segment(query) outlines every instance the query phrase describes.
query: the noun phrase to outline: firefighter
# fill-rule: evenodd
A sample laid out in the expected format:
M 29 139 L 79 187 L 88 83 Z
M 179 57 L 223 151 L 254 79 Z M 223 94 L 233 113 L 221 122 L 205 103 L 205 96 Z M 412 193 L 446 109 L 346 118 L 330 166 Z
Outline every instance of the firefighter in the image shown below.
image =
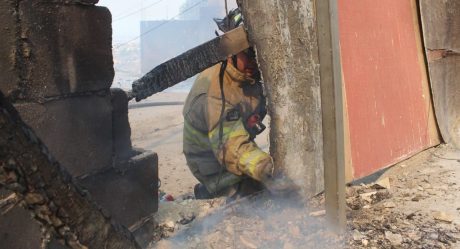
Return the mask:
M 196 199 L 206 199 L 224 195 L 246 194 L 262 189 L 261 182 L 265 184 L 270 182 L 273 171 L 273 162 L 271 156 L 260 149 L 254 141 L 255 136 L 261 133 L 265 127 L 261 122 L 266 114 L 265 101 L 260 76 L 255 57 L 254 49 L 250 48 L 202 72 L 197 78 L 186 100 L 183 111 L 184 121 L 184 128 L 183 149 L 187 163 L 193 175 L 201 182 L 195 186 L 194 190 Z M 226 32 L 239 26 L 242 22 L 241 12 L 237 9 L 230 12 L 228 16 L 223 19 L 214 19 L 221 31 Z

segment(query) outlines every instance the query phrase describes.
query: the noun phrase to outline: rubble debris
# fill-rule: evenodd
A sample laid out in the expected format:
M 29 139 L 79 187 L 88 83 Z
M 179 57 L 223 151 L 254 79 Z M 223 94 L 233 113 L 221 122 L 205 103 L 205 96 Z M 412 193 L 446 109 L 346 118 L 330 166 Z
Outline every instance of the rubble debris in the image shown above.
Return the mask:
M 403 241 L 403 239 L 401 235 L 396 233 L 392 233 L 391 231 L 386 231 L 385 234 L 385 238 L 390 241 L 391 245 L 394 246 L 400 246 Z
M 322 216 L 326 215 L 326 210 L 318 210 L 320 211 L 311 212 L 308 214 L 312 217 L 315 217 Z
M 450 215 L 444 212 L 434 212 L 433 215 L 434 219 L 437 220 L 448 223 L 452 223 L 453 219 L 454 218 Z
M 353 240 L 357 241 L 361 241 L 367 237 L 362 234 L 362 233 L 355 229 L 354 231 L 353 229 L 352 236 Z
M 409 175 L 413 180 L 405 184 L 413 183 L 415 187 L 401 189 L 399 193 L 385 194 L 380 194 L 378 199 L 374 188 L 367 185 L 353 186 L 353 191 L 348 191 L 351 195 L 347 195 L 347 205 L 353 204 L 355 208 L 351 208 L 347 213 L 349 234 L 347 241 L 350 248 L 416 248 L 420 249 L 429 248 L 456 248 L 460 235 L 460 226 L 451 221 L 452 217 L 449 214 L 441 212 L 430 213 L 425 210 L 410 210 L 404 212 L 401 208 L 395 208 L 407 201 L 420 201 L 442 195 L 442 192 L 438 192 L 435 196 L 426 194 L 425 191 L 440 189 L 435 184 L 434 178 L 429 180 L 423 177 L 419 177 L 420 171 L 414 175 Z M 433 186 L 428 186 L 428 184 L 433 184 Z M 419 189 L 423 189 L 422 193 Z
M 6 198 L 2 199 L 0 199 L 0 216 L 3 215 L 4 215 L 14 208 L 20 202 L 20 198 L 14 193 L 9 195 Z
M 170 194 L 168 194 L 160 190 L 159 191 L 159 195 L 158 193 L 159 199 L 160 201 L 165 202 L 170 201 L 174 201 L 174 197 Z
M 164 224 L 164 225 L 169 228 L 174 228 L 175 227 L 175 223 L 173 221 L 169 221 Z
M 258 247 L 258 246 L 254 244 L 254 243 L 250 241 L 250 239 L 243 235 L 240 235 L 239 238 L 242 244 L 246 247 L 252 249 L 257 249 Z
M 398 212 L 397 208 L 383 208 L 394 206 L 396 202 L 386 189 L 375 191 L 368 185 L 353 187 L 355 189 L 349 192 L 348 200 L 356 200 L 361 204 L 361 209 L 349 209 L 348 214 L 348 234 L 343 237 L 338 237 L 329 232 L 325 225 L 325 217 L 310 215 L 324 212 L 323 208 L 322 195 L 312 199 L 308 206 L 309 210 L 320 210 L 305 213 L 306 207 L 298 203 L 273 199 L 263 194 L 252 199 L 240 201 L 237 205 L 224 206 L 206 217 L 195 218 L 184 226 L 179 220 L 159 226 L 162 232 L 155 235 L 161 240 L 166 239 L 172 246 L 159 248 L 284 248 L 316 248 L 320 243 L 325 248 L 347 248 L 344 244 L 348 244 L 348 248 L 450 248 L 460 239 L 460 227 L 451 223 L 446 228 L 446 224 L 427 216 L 420 210 L 408 213 Z M 371 193 L 371 204 L 360 198 L 361 194 Z M 183 209 L 188 208 L 178 203 Z M 198 200 L 192 200 L 190 205 Z M 241 247 L 235 247 L 236 243 Z M 367 205 L 368 209 L 362 208 Z
M 283 246 L 283 249 L 295 249 L 295 248 L 291 243 L 287 242 L 285 242 Z
M 390 202 L 386 202 L 382 205 L 386 208 L 395 208 L 396 206 L 397 205 L 393 202 L 389 201 Z
M 177 218 L 174 233 L 169 234 L 168 242 L 173 244 L 170 248 L 281 248 L 285 249 L 298 248 L 330 248 L 349 248 L 358 249 L 371 248 L 375 249 L 386 248 L 434 249 L 443 248 L 458 248 L 460 237 L 460 226 L 453 221 L 449 222 L 450 215 L 446 213 L 439 213 L 438 219 L 434 219 L 434 214 L 426 204 L 436 198 L 450 198 L 443 189 L 457 190 L 456 186 L 451 182 L 443 180 L 440 185 L 437 179 L 423 175 L 427 171 L 403 173 L 405 181 L 390 176 L 388 181 L 392 184 L 391 193 L 388 188 L 372 184 L 347 187 L 347 231 L 344 236 L 338 237 L 331 233 L 326 225 L 324 214 L 324 195 L 318 195 L 307 203 L 299 203 L 292 199 L 278 199 L 263 193 L 216 209 L 210 216 L 204 217 L 199 215 L 189 224 L 182 226 Z M 197 200 L 182 205 L 177 199 L 177 204 L 185 209 Z M 430 191 L 435 191 L 436 195 L 429 195 Z M 422 203 L 412 202 L 414 199 Z M 409 210 L 405 207 L 413 205 Z
M 363 200 L 369 202 L 367 203 L 372 203 L 373 201 L 372 196 L 378 193 L 376 192 L 378 191 L 374 191 L 372 192 L 361 194 L 360 193 L 360 198 Z
M 291 226 L 289 229 L 289 230 L 291 234 L 294 238 L 300 238 L 301 236 L 301 232 L 299 226 Z
M 196 217 L 194 213 L 185 214 L 181 213 L 178 214 L 181 216 L 181 219 L 177 221 L 179 224 L 184 225 L 188 224 L 193 221 Z
M 390 190 L 391 188 L 391 186 L 390 181 L 388 177 L 384 177 L 386 178 L 383 178 L 379 180 L 374 184 L 373 183 L 372 188 L 377 189 L 386 189 Z
M 232 203 L 227 205 L 205 217 L 196 219 L 184 229 L 176 233 L 167 240 L 173 244 L 170 248 L 288 248 L 313 248 L 321 242 L 325 248 L 343 248 L 344 238 L 333 234 L 326 225 L 323 207 L 321 203 L 321 197 L 315 197 L 307 208 L 305 204 L 294 198 L 277 199 L 267 193 L 263 193 L 241 201 L 236 205 Z M 320 210 L 311 212 L 320 216 L 313 217 L 308 210 Z M 195 238 L 201 239 L 198 243 Z M 241 246 L 235 247 L 235 243 Z
M 353 210 L 368 209 L 370 204 L 371 205 L 378 203 L 385 199 L 389 198 L 391 195 L 388 189 L 379 186 L 379 187 L 375 188 L 375 184 L 370 186 L 363 184 L 360 186 L 352 186 L 350 191 L 348 190 L 346 202 L 348 207 Z

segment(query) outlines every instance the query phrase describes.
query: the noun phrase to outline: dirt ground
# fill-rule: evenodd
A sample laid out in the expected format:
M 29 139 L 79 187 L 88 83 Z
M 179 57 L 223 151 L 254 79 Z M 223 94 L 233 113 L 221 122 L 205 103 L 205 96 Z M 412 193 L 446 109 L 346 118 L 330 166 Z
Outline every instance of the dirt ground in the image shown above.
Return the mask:
M 182 152 L 182 127 L 181 104 L 171 106 L 155 106 L 130 109 L 130 119 L 134 146 L 154 151 L 159 154 L 160 178 L 162 182 L 161 190 L 174 196 L 176 200 L 172 202 L 160 201 L 160 208 L 155 217 L 157 224 L 156 241 L 150 243 L 149 248 L 346 248 L 460 248 L 460 200 L 460 151 L 443 145 L 425 151 L 388 169 L 374 182 L 367 182 L 347 187 L 347 228 L 344 235 L 336 236 L 330 232 L 330 226 L 325 222 L 324 209 L 324 198 L 320 195 L 305 203 L 300 202 L 301 196 L 274 196 L 264 193 L 228 204 L 222 199 L 203 201 L 189 199 L 196 181 L 188 170 Z M 162 94 L 148 100 L 154 103 L 160 103 L 166 101 L 183 101 L 186 95 L 174 94 Z M 267 150 L 267 134 L 257 141 Z
M 187 167 L 182 151 L 182 138 L 183 122 L 182 111 L 183 105 L 166 105 L 162 106 L 155 106 L 129 109 L 129 117 L 132 134 L 131 135 L 133 146 L 156 152 L 159 158 L 159 177 L 161 181 L 161 190 L 175 197 L 193 192 L 193 187 L 197 182 Z M 173 93 L 159 93 L 140 103 L 155 104 L 174 101 L 184 102 L 187 94 Z M 135 106 L 135 103 L 130 104 Z

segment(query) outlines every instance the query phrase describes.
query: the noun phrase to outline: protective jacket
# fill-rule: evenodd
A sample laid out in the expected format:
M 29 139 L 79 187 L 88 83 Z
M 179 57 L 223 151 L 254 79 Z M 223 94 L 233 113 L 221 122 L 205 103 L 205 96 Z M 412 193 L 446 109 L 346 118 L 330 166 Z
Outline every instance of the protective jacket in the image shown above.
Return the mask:
M 223 74 L 223 91 L 221 91 L 219 76 L 222 64 L 218 64 L 202 72 L 196 80 L 186 100 L 183 111 L 184 118 L 183 149 L 189 167 L 194 176 L 212 193 L 236 183 L 246 176 L 261 181 L 263 167 L 272 167 L 272 160 L 270 156 L 259 148 L 253 140 L 256 134 L 252 134 L 250 127 L 256 118 L 262 120 L 266 113 L 265 104 L 261 83 L 249 77 L 242 73 L 229 63 Z M 225 98 L 225 107 L 222 113 L 222 92 Z

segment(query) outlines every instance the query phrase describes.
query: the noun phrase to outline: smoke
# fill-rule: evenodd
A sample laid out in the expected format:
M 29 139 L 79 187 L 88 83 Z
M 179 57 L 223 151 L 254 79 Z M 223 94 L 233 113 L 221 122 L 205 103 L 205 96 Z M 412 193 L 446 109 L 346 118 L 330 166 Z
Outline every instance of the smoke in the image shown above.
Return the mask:
M 224 15 L 225 15 L 225 1 L 219 0 L 209 0 L 208 3 L 209 6 L 214 8 L 217 9 L 221 10 L 221 14 Z M 234 0 L 228 0 L 227 3 L 228 10 L 229 10 L 233 9 L 237 7 L 236 1 Z
M 170 248 L 287 248 L 343 248 L 344 244 L 341 237 L 335 236 L 327 226 L 323 215 L 321 197 L 311 201 L 306 205 L 302 202 L 299 196 L 273 196 L 267 193 L 263 193 L 243 200 L 239 200 L 199 220 L 194 221 L 190 227 L 179 232 L 174 236 L 157 244 L 154 248 L 165 249 Z
M 209 0 L 208 2 L 208 6 L 214 11 L 215 15 L 214 17 L 219 18 L 223 18 L 225 15 L 226 17 L 225 1 L 219 0 Z M 229 11 L 238 7 L 235 0 L 228 0 L 227 3 L 227 10 Z
M 210 0 L 206 1 L 198 0 L 187 0 L 180 8 L 181 12 L 183 12 L 180 17 L 180 19 L 185 20 L 190 20 L 207 19 L 212 20 L 212 18 L 222 18 L 226 15 L 225 8 L 225 1 L 219 0 Z M 236 0 L 227 0 L 227 7 L 229 11 L 237 7 Z M 193 8 L 198 5 L 200 8 Z

